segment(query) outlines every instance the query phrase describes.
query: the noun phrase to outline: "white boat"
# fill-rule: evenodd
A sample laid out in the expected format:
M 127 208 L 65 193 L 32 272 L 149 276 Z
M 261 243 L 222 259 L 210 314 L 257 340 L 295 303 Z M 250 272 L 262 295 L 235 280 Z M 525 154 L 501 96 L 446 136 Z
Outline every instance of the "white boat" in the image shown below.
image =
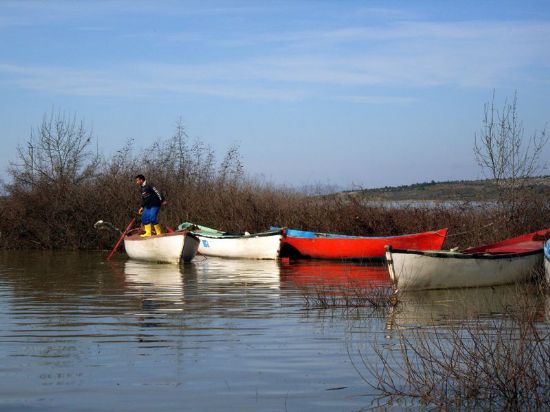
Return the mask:
M 142 237 L 138 233 L 125 237 L 124 242 L 126 252 L 130 258 L 138 260 L 163 263 L 172 263 L 177 264 L 182 260 L 186 262 L 191 261 L 197 253 L 199 243 L 199 239 L 192 234 L 182 231 L 168 233 L 154 236 Z
M 386 253 L 386 258 L 390 275 L 398 290 L 420 290 L 488 286 L 501 285 L 529 280 L 540 263 L 542 256 L 541 252 L 528 252 L 520 254 L 486 255 L 478 256 L 449 251 L 427 251 L 393 250 L 390 247 Z
M 228 258 L 263 259 L 277 259 L 279 255 L 280 245 L 280 241 L 282 237 L 281 233 L 266 232 L 262 233 L 239 235 L 234 236 L 228 235 L 222 237 L 218 237 L 196 234 L 200 241 L 198 253 L 205 256 L 214 256 Z
M 451 251 L 423 251 L 394 249 L 390 247 L 386 247 L 386 259 L 390 276 L 398 290 L 419 290 L 490 286 L 526 281 L 532 278 L 542 263 L 543 240 L 550 234 L 550 230 L 543 230 L 481 247 L 467 249 L 461 252 Z
M 282 230 L 273 230 L 265 232 L 251 234 L 247 232 L 237 234 L 220 231 L 202 226 L 196 225 L 186 222 L 178 226 L 179 230 L 186 229 L 199 238 L 200 242 L 198 254 L 206 256 L 229 258 L 258 259 L 277 259 L 279 255 Z
M 544 261 L 545 271 L 545 275 L 546 281 L 548 286 L 550 286 L 550 240 L 548 240 L 545 244 L 544 253 L 545 257 Z

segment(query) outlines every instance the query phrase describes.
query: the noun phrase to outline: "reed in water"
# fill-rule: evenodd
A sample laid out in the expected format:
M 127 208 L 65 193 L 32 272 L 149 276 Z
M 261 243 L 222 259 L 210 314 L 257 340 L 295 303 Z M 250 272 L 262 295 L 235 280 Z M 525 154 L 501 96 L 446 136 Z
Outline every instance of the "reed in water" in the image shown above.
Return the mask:
M 442 410 L 524 410 L 528 411 L 549 410 L 550 403 L 550 327 L 544 320 L 544 307 L 545 297 L 539 285 L 518 285 L 513 304 L 507 303 L 500 306 L 501 314 L 488 316 L 475 312 L 475 304 L 458 309 L 454 306 L 448 318 L 436 320 L 433 312 L 425 321 L 406 319 L 390 322 L 385 342 L 376 341 L 372 346 L 375 354 L 367 358 L 360 353 L 359 361 L 353 363 L 364 380 L 378 394 L 377 403 L 388 406 L 396 402 L 405 406 Z M 460 301 L 453 301 L 452 305 L 460 306 Z M 533 300 L 532 293 L 540 294 Z

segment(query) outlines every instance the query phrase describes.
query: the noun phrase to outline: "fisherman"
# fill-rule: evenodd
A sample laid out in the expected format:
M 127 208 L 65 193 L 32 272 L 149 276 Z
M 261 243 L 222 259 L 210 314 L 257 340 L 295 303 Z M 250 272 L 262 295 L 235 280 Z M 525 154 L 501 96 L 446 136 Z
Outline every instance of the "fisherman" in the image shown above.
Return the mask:
M 148 237 L 152 235 L 152 226 L 154 225 L 156 235 L 160 235 L 162 232 L 161 228 L 158 222 L 158 214 L 162 205 L 166 203 L 164 197 L 158 189 L 152 184 L 147 183 L 145 176 L 139 173 L 135 178 L 135 182 L 137 186 L 140 186 L 142 202 L 138 212 L 142 217 L 142 223 L 144 227 L 145 233 L 140 236 L 144 237 Z

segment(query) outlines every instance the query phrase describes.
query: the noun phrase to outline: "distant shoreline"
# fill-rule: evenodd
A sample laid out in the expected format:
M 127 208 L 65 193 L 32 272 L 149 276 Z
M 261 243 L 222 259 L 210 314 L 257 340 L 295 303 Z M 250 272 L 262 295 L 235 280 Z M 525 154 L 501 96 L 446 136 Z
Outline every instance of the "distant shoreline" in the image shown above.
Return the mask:
M 474 181 L 454 181 L 436 182 L 434 181 L 401 186 L 347 191 L 341 192 L 344 194 L 350 194 L 364 197 L 370 201 L 389 202 L 395 201 L 400 202 L 410 202 L 469 201 L 480 202 L 493 201 L 498 198 L 499 188 L 493 180 L 476 180 Z M 527 179 L 526 186 L 529 190 L 541 194 L 546 194 L 550 199 L 550 176 L 542 176 Z

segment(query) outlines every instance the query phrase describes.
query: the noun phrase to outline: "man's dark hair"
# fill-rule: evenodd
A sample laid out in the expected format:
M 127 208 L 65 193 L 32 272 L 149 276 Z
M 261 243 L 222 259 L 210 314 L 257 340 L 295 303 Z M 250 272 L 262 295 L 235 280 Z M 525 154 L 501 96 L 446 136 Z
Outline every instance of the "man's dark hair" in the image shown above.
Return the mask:
M 135 179 L 146 180 L 144 175 L 140 174 L 139 174 L 135 176 Z

